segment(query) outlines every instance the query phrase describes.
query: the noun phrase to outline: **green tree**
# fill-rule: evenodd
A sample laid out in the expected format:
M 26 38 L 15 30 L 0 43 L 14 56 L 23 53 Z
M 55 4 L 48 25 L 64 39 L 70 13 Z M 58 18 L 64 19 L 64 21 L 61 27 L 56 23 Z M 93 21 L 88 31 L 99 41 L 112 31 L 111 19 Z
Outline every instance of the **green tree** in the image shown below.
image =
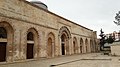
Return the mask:
M 112 43 L 114 42 L 114 38 L 112 36 L 108 36 L 110 37 L 106 39 L 106 42 L 111 44 Z

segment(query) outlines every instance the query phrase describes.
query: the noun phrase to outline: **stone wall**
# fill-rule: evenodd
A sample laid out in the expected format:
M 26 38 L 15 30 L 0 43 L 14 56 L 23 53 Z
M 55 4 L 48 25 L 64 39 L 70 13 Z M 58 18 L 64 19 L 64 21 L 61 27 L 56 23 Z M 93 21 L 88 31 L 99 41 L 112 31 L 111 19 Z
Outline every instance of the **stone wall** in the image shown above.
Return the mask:
M 34 59 L 38 59 L 42 57 L 45 57 L 46 59 L 47 55 L 48 35 L 49 33 L 53 33 L 55 41 L 54 44 L 54 56 L 52 57 L 61 56 L 61 35 L 66 33 L 66 38 L 65 49 L 66 55 L 69 55 L 74 54 L 73 39 L 75 36 L 77 44 L 75 45 L 79 46 L 75 49 L 77 49 L 77 53 L 80 53 L 80 39 L 84 40 L 83 41 L 83 53 L 88 53 L 92 51 L 91 49 L 93 49 L 94 53 L 96 51 L 95 48 L 96 43 L 95 43 L 97 39 L 96 34 L 94 31 L 82 26 L 75 23 L 62 17 L 55 14 L 51 12 L 38 7 L 30 3 L 23 0 L 0 0 L 0 27 L 2 27 L 1 23 L 8 24 L 12 27 L 13 31 L 11 32 L 12 36 L 11 37 L 13 41 L 12 42 L 11 46 L 8 46 L 7 45 L 7 50 L 11 47 L 12 49 L 6 53 L 11 53 L 11 55 L 7 54 L 7 56 L 5 56 L 10 58 L 5 61 L 10 62 L 14 62 L 19 61 L 26 60 L 27 36 L 29 29 L 33 29 L 35 30 L 37 35 L 36 36 L 37 39 L 34 40 L 36 41 L 35 44 L 36 44 L 34 47 Z M 7 38 L 7 41 L 10 41 L 10 38 Z M 61 29 L 63 31 L 60 33 Z M 85 43 L 87 40 L 87 44 Z M 63 29 L 60 28 L 64 27 Z M 92 41 L 92 43 L 89 42 Z M 65 31 L 64 29 L 65 28 Z
M 114 56 L 120 56 L 120 48 L 119 50 L 120 46 L 120 42 L 114 42 L 111 46 L 111 54 Z

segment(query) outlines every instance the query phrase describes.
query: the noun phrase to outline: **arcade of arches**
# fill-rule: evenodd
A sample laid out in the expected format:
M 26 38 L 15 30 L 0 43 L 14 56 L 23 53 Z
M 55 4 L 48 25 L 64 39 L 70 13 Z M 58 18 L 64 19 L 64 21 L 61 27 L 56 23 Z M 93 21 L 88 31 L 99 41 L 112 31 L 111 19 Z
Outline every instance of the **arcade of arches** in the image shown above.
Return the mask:
M 96 31 L 94 31 L 85 27 L 75 23 L 60 16 L 49 11 L 50 10 L 45 10 L 38 7 L 33 4 L 28 2 L 25 0 L 3 0 L 1 1 L 0 2 L 0 62 L 5 62 L 9 63 L 13 62 L 24 61 L 37 60 L 43 58 L 52 58 L 65 55 L 69 55 L 86 53 L 95 52 L 98 50 L 97 40 L 97 36 Z
M 72 37 L 72 35 L 69 29 L 65 26 L 64 26 L 62 27 L 61 27 L 59 31 L 58 38 L 60 42 L 59 46 L 61 47 L 57 48 L 55 47 L 59 45 L 56 45 L 56 39 L 54 38 L 57 38 L 53 32 L 50 32 L 47 36 L 46 41 L 47 41 L 46 45 L 47 43 L 46 48 L 46 58 L 49 58 L 57 56 L 55 55 L 56 53 L 54 52 L 58 51 L 61 53 L 57 55 L 66 55 L 75 54 L 82 53 L 93 52 L 93 48 L 91 48 L 95 46 L 91 43 L 94 41 L 90 40 L 90 44 L 89 43 L 87 38 L 85 39 L 84 37 L 79 39 L 79 41 L 78 43 L 77 37 Z M 13 27 L 8 23 L 6 22 L 0 22 L 0 53 L 1 57 L 0 58 L 0 62 L 2 62 L 9 61 L 7 59 L 10 55 L 13 59 L 13 53 L 12 53 L 14 48 L 13 44 L 14 44 L 13 42 L 14 38 L 13 38 L 15 34 L 14 33 Z M 34 28 L 29 28 L 31 29 L 27 29 L 29 30 L 25 32 L 27 32 L 26 37 L 27 42 L 26 43 L 26 48 L 25 53 L 26 59 L 32 59 L 41 57 L 39 56 L 40 54 L 41 49 L 42 49 L 44 48 L 39 49 L 38 47 L 42 47 L 38 45 L 42 44 L 40 42 L 39 44 L 39 39 L 41 39 L 38 33 L 40 33 Z M 90 45 L 90 47 L 88 46 Z M 12 48 L 9 48 L 10 47 Z M 89 51 L 90 50 L 92 51 Z M 36 55 L 38 56 L 35 56 Z

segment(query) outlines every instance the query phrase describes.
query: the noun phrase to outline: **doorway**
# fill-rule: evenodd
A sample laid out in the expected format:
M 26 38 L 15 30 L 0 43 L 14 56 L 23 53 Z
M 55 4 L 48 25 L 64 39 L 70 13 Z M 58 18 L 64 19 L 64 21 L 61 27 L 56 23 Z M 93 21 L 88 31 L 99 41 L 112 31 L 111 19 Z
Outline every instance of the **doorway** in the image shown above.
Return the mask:
M 53 49 L 52 43 L 52 39 L 50 38 L 48 38 L 48 56 L 51 57 L 52 57 L 53 53 L 52 49 Z
M 27 59 L 33 59 L 33 54 L 34 56 L 33 52 L 34 42 L 34 36 L 32 32 L 29 32 L 27 35 L 27 57 L 26 55 Z
M 0 44 L 0 62 L 6 61 L 6 51 L 7 39 L 7 32 L 5 28 L 1 27 L 0 28 L 0 41 L 1 39 Z
M 61 49 L 62 47 L 62 55 L 65 55 L 65 45 L 63 43 Z
M 0 42 L 0 62 L 6 61 L 6 48 L 7 42 Z
M 27 44 L 27 59 L 32 59 L 33 57 L 33 48 L 34 44 Z

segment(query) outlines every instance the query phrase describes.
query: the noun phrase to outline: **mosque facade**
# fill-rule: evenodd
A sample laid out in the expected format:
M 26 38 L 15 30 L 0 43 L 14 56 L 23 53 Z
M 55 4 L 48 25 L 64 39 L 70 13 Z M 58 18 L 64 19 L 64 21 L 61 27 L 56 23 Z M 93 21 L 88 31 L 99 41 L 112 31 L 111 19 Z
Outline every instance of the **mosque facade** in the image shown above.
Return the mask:
M 90 53 L 98 51 L 97 44 L 97 38 L 96 31 L 94 31 L 78 24 L 73 22 L 58 15 L 51 12 L 47 9 L 42 8 L 37 5 L 34 4 L 24 0 L 0 0 L 0 62 L 5 62 L 10 63 L 20 61 L 33 60 L 37 60 L 41 58 L 52 58 L 60 56 L 69 55 L 79 54 Z M 44 3 L 43 6 L 45 5 Z

